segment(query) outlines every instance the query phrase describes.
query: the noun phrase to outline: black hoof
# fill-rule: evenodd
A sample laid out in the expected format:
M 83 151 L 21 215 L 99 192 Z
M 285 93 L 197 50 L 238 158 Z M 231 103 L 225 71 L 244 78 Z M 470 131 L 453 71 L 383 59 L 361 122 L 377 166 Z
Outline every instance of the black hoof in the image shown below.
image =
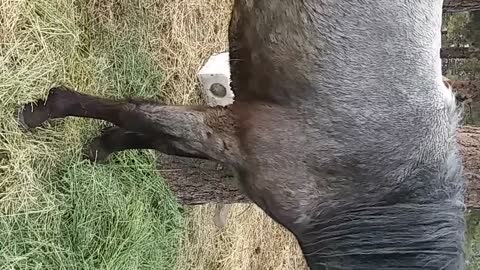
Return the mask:
M 96 137 L 85 147 L 84 154 L 84 158 L 89 160 L 89 161 L 102 164 L 105 163 L 110 155 L 110 152 L 105 149 L 102 145 L 100 137 Z
M 36 104 L 32 103 L 27 104 L 19 110 L 18 115 L 18 119 L 21 126 L 26 129 L 30 129 L 35 128 L 40 126 L 49 119 L 49 113 L 48 109 L 45 105 L 43 100 L 39 100 Z

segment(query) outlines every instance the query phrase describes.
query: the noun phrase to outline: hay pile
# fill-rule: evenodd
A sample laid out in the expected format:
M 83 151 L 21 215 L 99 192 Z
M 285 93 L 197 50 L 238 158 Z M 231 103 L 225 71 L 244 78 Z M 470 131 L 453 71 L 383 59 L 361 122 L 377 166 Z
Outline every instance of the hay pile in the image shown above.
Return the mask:
M 216 269 L 223 270 L 231 269 L 240 270 L 264 269 L 273 270 L 296 270 L 307 269 L 302 255 L 296 241 L 291 234 L 270 219 L 256 205 L 234 204 L 230 210 L 226 228 L 219 229 L 213 224 L 212 217 L 214 210 L 214 205 L 197 206 L 191 209 L 191 215 L 188 228 L 189 232 L 188 237 L 184 241 L 177 265 L 179 270 L 195 269 L 204 270 Z
M 81 159 L 82 145 L 98 132 L 100 122 L 86 119 L 67 119 L 53 122 L 27 133 L 19 128 L 15 111 L 24 104 L 46 96 L 50 87 L 60 84 L 71 86 L 83 92 L 110 97 L 139 96 L 153 99 L 159 97 L 158 85 L 162 83 L 162 73 L 151 53 L 150 37 L 153 32 L 153 15 L 148 8 L 154 1 L 38 0 L 5 0 L 0 3 L 0 269 L 174 269 L 176 260 L 178 242 L 182 233 L 183 216 L 155 170 L 154 155 L 148 152 L 128 151 L 115 156 L 108 165 L 92 164 Z
M 195 0 L 189 1 L 163 0 L 157 2 L 155 7 L 157 35 L 151 37 L 151 41 L 154 47 L 155 57 L 159 62 L 165 77 L 164 82 L 161 86 L 164 100 L 171 104 L 190 104 L 201 103 L 196 75 L 200 68 L 212 54 L 227 50 L 227 30 L 231 1 L 201 0 Z

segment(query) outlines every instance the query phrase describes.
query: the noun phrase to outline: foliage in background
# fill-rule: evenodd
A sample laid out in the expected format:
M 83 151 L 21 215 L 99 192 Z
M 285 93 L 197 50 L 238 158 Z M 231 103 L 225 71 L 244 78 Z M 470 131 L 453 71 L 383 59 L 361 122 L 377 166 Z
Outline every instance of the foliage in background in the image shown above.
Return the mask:
M 468 268 L 470 270 L 476 270 L 480 269 L 480 210 L 476 209 L 478 210 L 473 210 L 468 212 L 467 219 L 467 232 L 468 230 L 467 239 L 467 258 L 469 263 Z
M 455 13 L 448 15 L 444 21 L 444 26 L 447 31 L 446 35 L 442 38 L 442 47 L 480 47 L 480 11 L 472 13 L 466 12 Z M 447 59 L 447 77 L 456 80 L 480 80 L 480 59 L 471 58 L 469 59 Z
M 461 12 L 459 13 L 455 13 L 450 15 L 446 17 L 446 22 L 445 22 L 447 30 L 446 37 L 446 44 L 442 45 L 445 47 L 449 46 L 462 47 L 468 45 L 471 43 L 467 36 L 467 32 L 466 27 L 470 20 L 471 15 L 467 12 Z
M 476 47 L 480 47 L 480 12 L 471 13 L 465 12 L 450 14 L 444 18 L 444 28 L 448 31 L 442 40 L 442 47 L 460 47 L 465 46 Z M 480 269 L 480 211 L 471 211 L 467 216 L 467 229 L 468 233 L 467 238 L 467 255 L 469 263 L 468 270 L 475 270 Z M 471 58 L 469 59 L 451 59 L 443 60 L 447 62 L 447 77 L 454 80 L 480 80 L 480 59 Z

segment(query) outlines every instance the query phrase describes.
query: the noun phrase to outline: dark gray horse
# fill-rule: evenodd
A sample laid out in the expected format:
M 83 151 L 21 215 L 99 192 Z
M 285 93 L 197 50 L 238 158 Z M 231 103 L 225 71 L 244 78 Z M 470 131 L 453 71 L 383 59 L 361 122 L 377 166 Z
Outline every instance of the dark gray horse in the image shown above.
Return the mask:
M 25 107 L 20 118 L 28 127 L 36 127 L 49 119 L 73 116 L 107 120 L 115 125 L 93 141 L 91 152 L 98 151 L 100 160 L 114 152 L 129 149 L 156 149 L 167 154 L 215 160 L 232 166 L 247 195 L 272 218 L 292 232 L 296 236 L 311 269 L 464 269 L 464 182 L 461 163 L 455 137 L 459 115 L 452 92 L 442 83 L 440 52 L 442 0 L 363 0 L 339 1 L 329 0 L 236 0 L 234 5 L 229 32 L 232 84 L 236 99 L 230 107 L 167 106 L 146 101 L 125 100 L 117 101 L 86 95 L 61 87 L 51 89 L 48 99 Z

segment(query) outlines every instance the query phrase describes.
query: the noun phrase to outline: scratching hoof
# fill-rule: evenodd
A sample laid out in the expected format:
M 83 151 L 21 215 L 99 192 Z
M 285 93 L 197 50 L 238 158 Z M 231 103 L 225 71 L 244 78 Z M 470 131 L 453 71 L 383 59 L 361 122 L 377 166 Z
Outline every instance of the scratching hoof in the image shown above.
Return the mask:
M 40 126 L 49 119 L 49 112 L 43 100 L 39 100 L 36 104 L 32 103 L 26 104 L 23 108 L 19 110 L 18 114 L 18 118 L 20 125 L 27 129 L 35 128 Z
M 65 108 L 69 106 L 69 102 L 68 101 L 72 99 L 72 95 L 73 91 L 65 87 L 62 86 L 58 87 L 54 87 L 49 90 L 49 94 L 46 100 L 38 100 L 35 102 L 24 105 L 24 107 L 19 110 L 18 115 L 18 119 L 20 124 L 25 128 L 30 129 L 41 126 L 45 122 L 52 118 L 58 117 L 62 116 Z M 45 104 L 48 103 L 48 106 Z M 54 117 L 51 115 L 55 115 Z

